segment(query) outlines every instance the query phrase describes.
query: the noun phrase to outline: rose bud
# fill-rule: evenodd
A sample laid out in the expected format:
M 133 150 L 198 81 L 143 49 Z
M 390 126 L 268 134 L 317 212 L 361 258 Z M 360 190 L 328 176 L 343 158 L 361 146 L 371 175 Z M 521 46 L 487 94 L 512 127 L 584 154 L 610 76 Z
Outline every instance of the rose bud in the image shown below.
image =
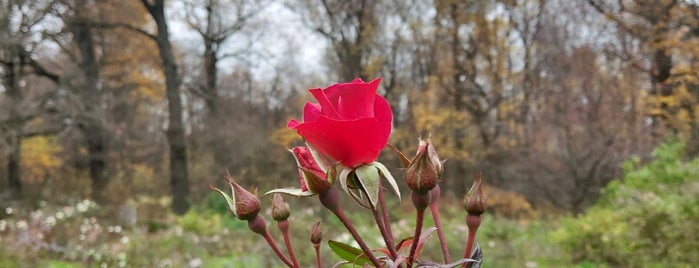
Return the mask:
M 229 176 L 225 177 L 229 183 L 232 193 L 230 196 L 216 187 L 210 186 L 211 189 L 216 191 L 222 195 L 226 200 L 229 206 L 229 208 L 238 219 L 243 220 L 251 220 L 256 217 L 260 210 L 260 202 L 256 195 L 244 189 Z
M 321 223 L 322 222 L 318 221 L 312 226 L 310 239 L 313 244 L 316 245 L 320 244 L 322 241 L 322 230 Z
M 487 198 L 484 193 L 482 188 L 482 184 L 481 173 L 478 174 L 472 186 L 465 196 L 464 199 L 464 208 L 468 213 L 470 215 L 480 215 L 484 213 L 486 209 L 487 203 Z
M 272 216 L 275 221 L 285 221 L 290 216 L 290 212 L 288 203 L 284 202 L 284 201 L 281 195 L 277 193 L 276 192 L 273 196 L 272 203 Z
M 323 170 L 321 166 L 314 156 L 310 148 L 306 147 L 295 147 L 290 150 L 294 156 L 298 165 L 301 188 L 304 192 L 309 191 L 313 193 L 321 193 L 327 191 L 332 185 L 335 175 L 335 171 L 334 167 L 330 167 L 326 170 Z
M 427 141 L 421 140 L 416 154 L 415 156 L 408 166 L 406 176 L 406 181 L 409 188 L 414 191 L 423 194 L 431 190 L 436 186 L 443 171 L 443 163 L 439 158 L 434 148 L 429 139 Z

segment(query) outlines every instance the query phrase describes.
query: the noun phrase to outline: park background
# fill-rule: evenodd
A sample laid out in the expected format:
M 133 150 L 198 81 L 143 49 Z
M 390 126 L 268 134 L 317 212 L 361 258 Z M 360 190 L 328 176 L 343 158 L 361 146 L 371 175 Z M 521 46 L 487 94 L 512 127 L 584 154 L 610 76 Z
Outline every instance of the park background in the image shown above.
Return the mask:
M 0 158 L 0 267 L 262 267 L 279 265 L 268 248 L 227 211 L 225 202 L 209 190 L 209 183 L 221 187 L 227 170 L 240 184 L 265 190 L 298 185 L 296 164 L 286 149 L 303 143 L 294 131 L 286 129 L 287 120 L 300 117 L 304 102 L 312 100 L 306 90 L 361 78 L 366 81 L 382 77 L 379 93 L 388 100 L 394 113 L 393 132 L 388 143 L 411 155 L 420 137 L 430 137 L 447 166 L 442 178 L 444 219 L 454 252 L 463 246 L 466 230 L 461 200 L 478 171 L 483 173 L 490 205 L 478 239 L 485 255 L 484 267 L 688 267 L 699 262 L 696 220 L 699 216 L 699 53 L 699 2 L 691 0 L 613 1 L 499 0 L 495 1 L 245 0 L 126 0 L 0 0 Z M 349 241 L 339 224 L 310 199 L 286 199 L 292 206 L 292 227 L 301 260 L 313 260 L 308 236 L 310 223 L 323 219 L 326 239 Z M 409 236 L 413 220 L 410 206 L 393 202 L 392 215 L 399 235 Z M 366 233 L 375 232 L 369 213 L 348 201 L 351 217 Z M 400 160 L 387 149 L 379 158 L 401 179 Z M 438 243 L 426 246 L 427 257 L 439 258 Z M 340 261 L 324 248 L 325 263 Z

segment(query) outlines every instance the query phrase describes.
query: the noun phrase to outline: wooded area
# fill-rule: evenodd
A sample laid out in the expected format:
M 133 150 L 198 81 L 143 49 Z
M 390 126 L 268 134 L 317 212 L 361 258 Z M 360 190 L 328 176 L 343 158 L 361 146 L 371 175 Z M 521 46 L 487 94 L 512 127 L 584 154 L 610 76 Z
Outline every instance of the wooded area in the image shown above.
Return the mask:
M 3 199 L 64 201 L 89 197 L 101 204 L 119 206 L 142 197 L 170 197 L 173 211 L 181 215 L 208 195 L 208 184 L 221 184 L 227 169 L 244 185 L 277 186 L 296 185 L 296 168 L 286 148 L 302 143 L 294 131 L 286 129 L 287 120 L 299 117 L 303 103 L 310 98 L 305 90 L 360 78 L 368 81 L 381 76 L 379 92 L 391 103 L 395 127 L 389 143 L 407 152 L 415 150 L 418 136 L 431 137 L 442 158 L 448 159 L 442 188 L 458 198 L 464 194 L 477 171 L 482 171 L 486 185 L 521 196 L 534 206 L 579 213 L 594 202 L 607 182 L 622 175 L 621 163 L 635 155 L 647 160 L 652 149 L 668 136 L 677 136 L 685 142 L 687 158 L 699 155 L 699 2 L 674 0 L 635 1 L 593 0 L 582 1 L 520 0 L 476 1 L 450 0 L 379 1 L 309 0 L 252 1 L 240 0 L 127 0 L 0 0 L 0 190 Z M 399 174 L 400 161 L 386 149 L 380 158 Z M 300 54 L 307 48 L 319 48 L 312 61 Z

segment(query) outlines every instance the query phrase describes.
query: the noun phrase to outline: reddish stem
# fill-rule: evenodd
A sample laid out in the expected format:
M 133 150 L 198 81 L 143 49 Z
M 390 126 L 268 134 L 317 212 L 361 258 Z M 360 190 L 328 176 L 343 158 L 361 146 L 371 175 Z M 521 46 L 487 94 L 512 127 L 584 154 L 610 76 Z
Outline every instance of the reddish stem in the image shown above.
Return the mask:
M 346 216 L 343 211 L 339 206 L 339 194 L 335 188 L 331 188 L 327 191 L 319 194 L 319 197 L 321 204 L 332 212 L 343 224 L 358 244 L 364 253 L 370 260 L 375 267 L 381 267 L 381 262 L 375 257 L 362 238 L 353 226 L 350 220 Z
M 464 258 L 470 258 L 472 249 L 474 244 L 475 240 L 476 233 L 481 221 L 481 219 L 480 215 L 467 215 L 468 236 L 466 248 L 464 254 Z M 466 263 L 465 265 L 464 263 L 462 267 L 466 267 Z
M 420 210 L 418 208 L 417 213 L 415 231 L 414 233 L 407 264 L 408 268 L 412 267 L 412 265 L 414 261 L 416 256 L 415 255 L 421 233 L 424 217 L 424 209 Z
M 383 222 L 385 223 L 388 236 L 390 240 L 390 244 L 394 244 L 394 240 L 390 223 L 390 219 L 388 211 L 386 207 L 386 204 L 383 191 L 379 191 L 379 201 L 381 208 L 383 218 Z
M 295 268 L 300 268 L 300 266 L 296 257 L 293 250 L 288 233 L 289 227 L 290 224 L 288 220 L 285 220 L 277 222 L 278 227 L 282 233 L 284 238 L 285 246 L 287 250 Z
M 316 244 L 312 245 L 314 246 L 316 257 L 316 267 L 318 268 L 322 268 L 320 253 L 319 248 L 320 250 L 320 244 Z
M 380 203 L 382 200 L 383 214 L 383 218 L 379 214 L 378 209 L 371 204 L 371 209 L 375 220 L 389 252 L 391 260 L 396 260 L 397 254 L 394 244 L 393 246 L 393 239 L 390 233 L 390 223 L 387 219 L 387 213 L 385 213 L 385 200 L 383 200 L 383 190 L 379 190 L 379 197 Z
M 444 259 L 444 263 L 451 263 L 450 256 L 446 240 L 441 223 L 438 202 L 441 192 L 438 184 L 431 192 L 432 196 L 432 202 L 430 205 L 430 209 L 434 223 L 437 228 L 437 232 Z
M 289 267 L 294 267 L 294 265 L 281 251 L 277 246 L 275 241 L 274 240 L 271 236 L 269 232 L 264 232 L 263 236 L 267 242 L 280 259 Z
M 418 246 L 421 234 L 424 218 L 424 214 L 425 210 L 431 202 L 431 194 L 428 192 L 423 194 L 415 192 L 412 192 L 411 199 L 413 203 L 416 208 L 416 220 L 415 231 L 413 237 L 409 255 L 408 254 L 407 264 L 408 268 L 411 268 L 413 263 L 416 258 L 415 254 Z

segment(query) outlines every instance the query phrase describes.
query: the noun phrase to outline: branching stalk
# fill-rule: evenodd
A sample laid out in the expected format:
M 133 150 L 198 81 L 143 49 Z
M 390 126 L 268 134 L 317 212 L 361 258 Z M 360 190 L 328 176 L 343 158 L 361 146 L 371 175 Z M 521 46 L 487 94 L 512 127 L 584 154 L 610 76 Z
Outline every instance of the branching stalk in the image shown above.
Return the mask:
M 381 267 L 381 263 L 374 255 L 368 247 L 362 238 L 358 233 L 354 227 L 351 222 L 346 216 L 343 211 L 339 206 L 339 194 L 335 188 L 331 188 L 327 191 L 319 194 L 319 197 L 321 204 L 331 211 L 343 224 L 358 244 L 364 253 L 370 260 L 375 267 Z
M 271 236 L 269 232 L 265 232 L 263 236 L 267 242 L 280 259 L 289 267 L 293 268 L 295 267 L 293 263 L 283 254 L 276 244 L 274 240 Z
M 379 199 L 381 203 L 383 216 L 379 214 L 378 209 L 371 204 L 371 209 L 375 220 L 389 252 L 391 260 L 395 260 L 397 256 L 397 252 L 393 243 L 393 238 L 390 232 L 390 223 L 387 219 L 387 214 L 385 208 L 385 202 L 383 192 L 383 190 L 379 190 Z

